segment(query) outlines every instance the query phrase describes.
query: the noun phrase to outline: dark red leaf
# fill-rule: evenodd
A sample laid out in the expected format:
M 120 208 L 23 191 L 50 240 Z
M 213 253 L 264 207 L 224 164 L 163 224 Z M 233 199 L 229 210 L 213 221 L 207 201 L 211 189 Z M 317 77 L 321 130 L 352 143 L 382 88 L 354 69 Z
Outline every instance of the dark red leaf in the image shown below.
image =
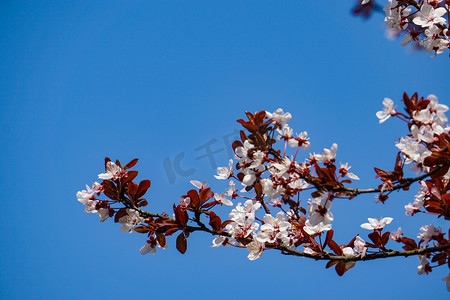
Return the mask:
M 325 248 L 329 241 L 332 240 L 332 239 L 334 232 L 333 230 L 329 230 L 326 235 L 325 243 L 324 244 L 324 248 Z
M 130 182 L 127 187 L 128 189 L 128 194 L 132 200 L 136 199 L 136 197 L 135 196 L 138 189 L 138 185 L 134 182 Z
M 105 169 L 106 171 L 106 166 L 109 161 L 110 161 L 112 160 L 108 157 L 105 157 Z
M 329 240 L 328 243 L 327 243 L 330 248 L 336 255 L 343 256 L 343 252 L 342 250 L 336 242 L 332 240 Z
M 178 236 L 176 240 L 176 247 L 179 252 L 183 254 L 186 252 L 187 248 L 187 241 L 185 236 L 183 232 L 181 232 Z
M 187 192 L 187 194 L 190 199 L 190 206 L 194 207 L 195 208 L 199 207 L 199 196 L 197 191 L 193 189 Z
M 235 222 L 232 220 L 227 220 L 223 222 L 221 227 L 224 228 L 226 228 L 224 227 L 232 222 Z
M 254 187 L 257 197 L 258 198 L 260 198 L 262 195 L 262 186 L 259 182 L 255 184 Z
M 205 188 L 207 189 L 203 189 L 200 191 L 199 200 L 199 204 L 200 206 L 204 204 L 206 201 L 214 196 L 214 194 L 211 190 L 210 188 Z
M 138 232 L 139 233 L 146 233 L 150 231 L 150 228 L 147 226 L 141 226 L 139 227 L 135 227 L 134 231 Z
M 166 236 L 170 236 L 171 235 L 181 229 L 178 227 L 171 227 L 173 228 L 168 228 L 170 229 L 166 230 L 165 234 Z
M 139 187 L 138 187 L 135 195 L 136 199 L 138 199 L 144 195 L 150 187 L 151 183 L 150 180 L 144 180 L 140 182 Z
M 136 164 L 138 161 L 138 159 L 136 158 L 134 159 L 127 164 L 126 165 L 124 168 L 126 170 L 131 168 L 136 165 Z
M 380 233 L 377 231 L 375 231 L 369 234 L 368 235 L 368 236 L 377 247 L 383 246 L 382 245 L 382 243 Z
M 326 265 L 326 267 L 327 269 L 337 264 L 339 262 L 337 261 L 328 261 Z
M 341 276 L 348 270 L 344 267 L 346 266 L 346 262 L 342 261 L 340 261 L 336 266 L 335 271 L 336 269 L 337 274 L 340 276 Z
M 248 140 L 248 138 L 246 134 L 243 130 L 240 130 L 240 137 L 243 143 L 244 142 L 247 140 Z M 241 142 L 241 146 L 243 146 L 242 144 Z
M 113 200 L 118 200 L 118 191 L 116 186 L 113 181 L 108 180 L 104 180 L 102 183 L 103 188 L 103 192 L 105 195 Z
M 132 181 L 133 180 L 137 177 L 138 173 L 138 171 L 127 171 L 126 175 L 123 178 L 123 184 L 125 184 Z
M 165 247 L 166 243 L 166 239 L 164 234 L 160 232 L 157 232 L 156 235 L 158 242 L 161 247 Z
M 386 245 L 389 240 L 390 234 L 390 232 L 386 232 L 382 235 L 381 239 L 383 247 L 384 246 Z
M 213 211 L 209 212 L 210 220 L 209 224 L 214 230 L 219 231 L 221 228 L 221 222 L 222 224 L 220 217 L 215 214 L 216 213 L 212 212 Z

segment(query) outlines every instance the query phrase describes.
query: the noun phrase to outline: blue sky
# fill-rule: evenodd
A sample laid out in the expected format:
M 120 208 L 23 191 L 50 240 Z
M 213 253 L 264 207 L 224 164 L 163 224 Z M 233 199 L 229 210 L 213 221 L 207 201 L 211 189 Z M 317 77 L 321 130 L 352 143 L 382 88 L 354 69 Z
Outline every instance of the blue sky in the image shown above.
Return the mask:
M 405 125 L 391 120 L 380 126 L 375 116 L 384 97 L 391 97 L 399 106 L 402 93 L 436 94 L 442 103 L 449 105 L 448 53 L 435 58 L 411 51 L 384 37 L 381 14 L 365 21 L 350 14 L 353 1 L 328 1 L 320 4 L 308 1 L 172 1 L 1 1 L 0 6 L 0 136 L 2 208 L 0 212 L 0 299 L 74 299 L 127 298 L 174 299 L 180 298 L 253 299 L 321 297 L 336 297 L 376 299 L 402 297 L 442 299 L 449 296 L 441 279 L 448 273 L 443 267 L 427 275 L 417 276 L 417 258 L 399 258 L 358 264 L 340 279 L 333 270 L 325 270 L 324 263 L 284 256 L 268 251 L 257 261 L 249 261 L 245 250 L 224 248 L 212 249 L 210 236 L 195 234 L 188 239 L 188 252 L 181 256 L 174 247 L 175 241 L 169 238 L 169 248 L 152 255 L 141 256 L 138 251 L 145 242 L 143 235 L 121 233 L 118 226 L 109 221 L 101 224 L 96 216 L 86 214 L 74 195 L 87 184 L 91 184 L 103 170 L 104 156 L 126 162 L 138 156 L 139 180 L 149 178 L 153 184 L 148 193 L 149 209 L 155 212 L 169 211 L 173 203 L 191 187 L 189 179 L 206 180 L 220 192 L 225 184 L 214 180 L 214 164 L 226 166 L 229 154 L 225 140 L 239 127 L 235 120 L 244 116 L 244 111 L 274 110 L 280 107 L 294 115 L 290 125 L 298 132 L 306 130 L 311 138 L 311 151 L 318 152 L 336 142 L 339 146 L 337 161 L 348 162 L 361 180 L 357 187 L 375 186 L 373 167 L 392 168 L 396 152 L 393 142 L 406 133 Z M 392 216 L 390 231 L 401 225 L 408 236 L 415 236 L 421 226 L 432 222 L 449 229 L 429 216 L 405 217 L 403 207 L 414 193 L 396 195 L 385 205 L 376 205 L 371 195 L 333 205 L 337 241 L 346 242 L 358 233 L 365 234 L 359 225 L 371 217 Z M 171 173 L 165 163 L 180 155 L 182 167 L 190 174 Z M 213 162 L 201 157 L 207 142 L 217 151 Z

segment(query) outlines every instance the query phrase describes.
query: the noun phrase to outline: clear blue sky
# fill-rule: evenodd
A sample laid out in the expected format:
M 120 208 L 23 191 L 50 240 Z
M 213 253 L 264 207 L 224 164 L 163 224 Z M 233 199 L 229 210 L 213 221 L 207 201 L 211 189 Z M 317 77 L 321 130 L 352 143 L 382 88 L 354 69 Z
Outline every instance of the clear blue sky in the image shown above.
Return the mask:
M 339 143 L 337 161 L 348 162 L 361 180 L 357 187 L 375 186 L 373 167 L 391 168 L 396 154 L 394 141 L 407 132 L 399 121 L 379 125 L 375 116 L 384 97 L 391 97 L 398 105 L 403 91 L 437 95 L 442 103 L 449 105 L 448 53 L 433 59 L 422 53 L 413 53 L 384 37 L 381 14 L 367 21 L 351 16 L 350 11 L 353 1 L 210 1 L 5 1 L 0 2 L 0 159 L 2 202 L 0 213 L 0 299 L 90 299 L 113 298 L 186 299 L 257 299 L 345 297 L 349 299 L 411 298 L 445 299 L 448 294 L 441 279 L 448 273 L 443 267 L 428 275 L 417 276 L 417 258 L 400 258 L 359 264 L 340 279 L 334 270 L 325 270 L 324 263 L 284 256 L 269 251 L 256 261 L 249 261 L 245 250 L 211 247 L 211 237 L 201 233 L 192 235 L 185 256 L 178 253 L 173 239 L 169 239 L 169 249 L 141 257 L 139 250 L 146 240 L 142 235 L 121 233 L 116 223 L 99 223 L 97 216 L 85 214 L 74 194 L 102 174 L 105 155 L 125 161 L 138 157 L 139 179 L 151 178 L 153 184 L 148 193 L 149 209 L 155 212 L 169 211 L 173 203 L 190 188 L 189 179 L 206 180 L 220 192 L 224 183 L 214 181 L 215 170 L 209 160 L 201 157 L 203 144 L 211 142 L 216 153 L 214 164 L 227 165 L 229 151 L 223 140 L 239 126 L 234 120 L 243 117 L 243 111 L 272 110 L 281 107 L 293 114 L 291 125 L 297 132 L 307 130 L 311 138 L 311 151 L 319 152 L 334 142 Z M 399 193 L 385 205 L 376 205 L 371 195 L 333 204 L 337 242 L 346 242 L 357 233 L 368 234 L 358 226 L 370 217 L 393 216 L 389 231 L 401 226 L 408 236 L 415 236 L 421 226 L 435 220 L 429 216 L 406 218 L 403 207 L 412 195 Z M 181 154 L 183 169 L 191 169 L 190 174 L 171 173 L 164 163 Z

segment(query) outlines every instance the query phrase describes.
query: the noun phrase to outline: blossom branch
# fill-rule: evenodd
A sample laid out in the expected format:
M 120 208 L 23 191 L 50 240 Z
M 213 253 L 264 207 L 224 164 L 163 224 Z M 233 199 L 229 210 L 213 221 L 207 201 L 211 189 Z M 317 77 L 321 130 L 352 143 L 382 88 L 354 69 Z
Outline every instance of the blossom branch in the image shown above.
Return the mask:
M 390 251 L 379 253 L 368 254 L 362 257 L 360 256 L 347 257 L 343 256 L 338 256 L 327 252 L 323 254 L 319 254 L 315 255 L 302 252 L 290 249 L 284 246 L 277 248 L 285 255 L 290 255 L 309 258 L 317 260 L 334 261 L 342 261 L 346 262 L 353 261 L 366 261 L 384 258 L 396 257 L 400 256 L 409 257 L 407 256 L 421 255 L 436 252 L 441 252 L 450 249 L 450 244 L 441 245 L 433 247 L 404 251 Z
M 403 179 L 401 183 L 398 184 L 393 186 L 394 187 L 388 191 L 392 191 L 402 189 L 409 186 L 413 183 L 424 179 L 431 176 L 436 173 L 443 168 L 450 165 L 450 162 L 436 167 L 432 170 L 429 172 L 417 177 L 411 178 L 407 178 Z M 383 191 L 379 188 L 371 189 L 347 188 L 348 187 L 338 187 L 340 188 L 336 188 L 332 189 L 332 191 L 337 192 L 346 192 L 350 193 L 354 196 L 356 196 L 360 194 L 371 193 L 378 193 Z

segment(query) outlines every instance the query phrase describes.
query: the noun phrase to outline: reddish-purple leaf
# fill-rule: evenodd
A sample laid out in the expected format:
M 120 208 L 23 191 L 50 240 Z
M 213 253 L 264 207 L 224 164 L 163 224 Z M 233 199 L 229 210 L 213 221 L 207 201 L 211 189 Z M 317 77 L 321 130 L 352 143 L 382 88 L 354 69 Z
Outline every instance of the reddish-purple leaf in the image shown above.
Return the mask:
M 126 170 L 131 168 L 136 165 L 136 164 L 138 161 L 138 159 L 136 158 L 134 159 L 127 164 L 126 165 L 124 168 Z
M 151 183 L 150 180 L 144 180 L 140 182 L 139 187 L 138 187 L 135 195 L 136 199 L 136 200 L 143 196 L 147 191 L 150 187 Z
M 186 252 L 187 248 L 187 241 L 185 236 L 183 232 L 181 232 L 178 236 L 176 240 L 176 247 L 180 253 L 184 254 Z
M 337 261 L 328 261 L 326 265 L 326 267 L 327 269 L 337 264 L 339 262 Z
M 157 232 L 156 235 L 158 242 L 161 247 L 165 247 L 166 243 L 166 239 L 164 234 L 160 232 Z
M 330 248 L 336 255 L 343 256 L 343 252 L 342 250 L 336 242 L 332 240 L 329 240 L 328 243 L 327 243 Z
M 326 235 L 325 243 L 324 244 L 324 248 L 325 248 L 329 241 L 332 240 L 332 239 L 334 232 L 333 230 L 329 230 Z
M 346 262 L 342 261 L 340 261 L 336 266 L 336 271 L 339 276 L 342 276 L 347 270 L 345 266 L 346 266 Z

